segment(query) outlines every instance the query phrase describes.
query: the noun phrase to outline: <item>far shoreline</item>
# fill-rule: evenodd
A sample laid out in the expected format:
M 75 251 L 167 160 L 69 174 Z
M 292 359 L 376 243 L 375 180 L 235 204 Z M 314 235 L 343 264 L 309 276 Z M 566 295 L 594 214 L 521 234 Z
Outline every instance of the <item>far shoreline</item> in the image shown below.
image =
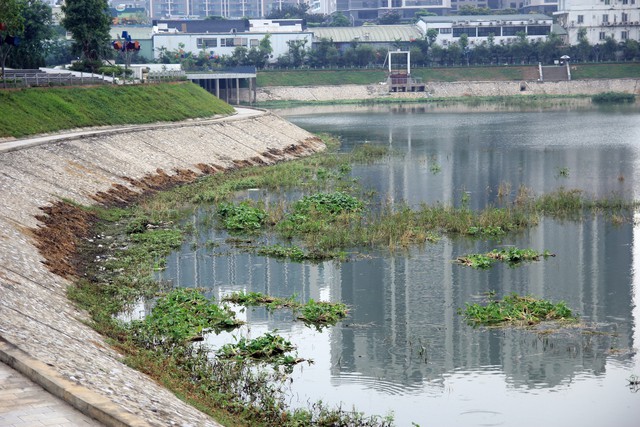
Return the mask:
M 383 84 L 369 85 L 283 86 L 262 87 L 257 89 L 255 106 L 263 108 L 304 105 L 367 104 L 422 102 L 462 101 L 471 99 L 488 102 L 493 101 L 503 102 L 508 99 L 517 99 L 523 101 L 588 97 L 608 92 L 616 92 L 640 95 L 640 78 L 623 78 L 621 79 L 602 79 L 545 82 L 533 81 L 478 81 L 432 82 L 427 83 L 425 92 L 411 92 L 389 93 Z

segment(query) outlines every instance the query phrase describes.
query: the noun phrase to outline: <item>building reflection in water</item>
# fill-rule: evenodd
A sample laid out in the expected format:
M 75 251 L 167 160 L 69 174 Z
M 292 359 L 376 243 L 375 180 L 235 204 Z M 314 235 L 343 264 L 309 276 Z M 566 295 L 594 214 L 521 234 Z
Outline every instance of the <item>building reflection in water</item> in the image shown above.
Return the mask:
M 523 233 L 495 241 L 444 238 L 437 243 L 390 253 L 386 250 L 352 262 L 309 264 L 277 261 L 226 247 L 224 234 L 214 230 L 203 230 L 195 246 L 190 242 L 170 258 L 164 276 L 178 286 L 208 287 L 215 297 L 242 290 L 287 297 L 294 295 L 301 301 L 311 299 L 341 301 L 352 307 L 348 320 L 324 333 L 306 332 L 288 316 L 261 309 L 246 311 L 246 320 L 260 330 L 276 329 L 300 340 L 299 355 L 316 359 L 316 377 L 330 375 L 332 385 L 358 384 L 382 393 L 399 394 L 428 385 L 442 392 L 444 379 L 462 370 L 499 371 L 512 388 L 551 389 L 584 374 L 599 376 L 605 374 L 610 360 L 633 367 L 633 349 L 639 340 L 638 271 L 640 267 L 638 227 L 627 221 L 617 226 L 600 214 L 575 221 L 541 218 L 539 225 Z M 562 188 L 580 188 L 598 197 L 616 193 L 637 198 L 635 183 L 640 175 L 637 149 L 632 147 L 628 135 L 616 134 L 618 147 L 603 142 L 597 126 L 601 116 L 559 112 L 551 118 L 513 112 L 500 114 L 450 115 L 410 115 L 401 121 L 390 120 L 391 115 L 367 115 L 347 121 L 338 116 L 345 151 L 359 143 L 388 144 L 399 153 L 380 163 L 354 167 L 352 172 L 365 187 L 375 189 L 383 200 L 416 207 L 421 203 L 461 204 L 463 194 L 468 194 L 471 209 L 499 203 L 497 188 L 508 182 L 512 197 L 522 184 L 538 194 Z M 592 329 L 566 328 L 540 335 L 521 329 L 475 329 L 465 324 L 457 311 L 467 303 L 480 302 L 489 290 L 499 297 L 514 292 L 567 303 Z M 505 245 L 552 251 L 557 257 L 515 268 L 499 265 L 484 272 L 458 266 L 451 261 L 463 254 L 487 251 Z M 583 136 L 583 128 L 595 121 L 596 130 Z M 252 193 L 246 197 L 269 199 L 268 195 Z M 550 127 L 564 130 L 560 133 L 543 132 Z M 206 241 L 222 244 L 207 248 Z M 321 349 L 329 354 L 310 354 Z

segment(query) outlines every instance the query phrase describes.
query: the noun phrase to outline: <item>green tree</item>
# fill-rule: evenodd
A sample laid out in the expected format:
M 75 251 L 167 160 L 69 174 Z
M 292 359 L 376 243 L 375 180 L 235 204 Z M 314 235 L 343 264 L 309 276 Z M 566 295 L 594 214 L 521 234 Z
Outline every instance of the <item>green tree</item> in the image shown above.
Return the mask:
M 396 11 L 392 10 L 392 11 L 387 12 L 378 18 L 378 24 L 384 25 L 395 24 L 399 23 L 401 21 L 401 17 L 399 13 Z
M 547 37 L 547 40 L 542 43 L 538 46 L 538 52 L 539 60 L 543 63 L 548 64 L 559 58 L 562 54 L 560 52 L 560 47 L 562 44 L 562 40 L 558 34 L 552 33 Z
M 418 10 L 420 11 L 415 12 L 414 17 L 416 21 L 420 20 L 421 17 L 426 16 L 437 16 L 437 14 L 424 9 Z
M 624 43 L 623 53 L 624 51 L 624 56 L 625 60 L 638 60 L 640 57 L 640 44 L 637 40 L 629 39 Z
M 335 46 L 332 39 L 326 38 L 321 38 L 316 45 L 316 46 L 309 54 L 311 65 L 317 67 L 334 66 L 338 63 L 339 57 L 339 51 Z
M 242 65 L 247 65 L 248 57 L 247 59 L 248 49 L 243 46 L 236 46 L 231 56 L 226 63 L 233 66 Z
M 63 26 L 71 33 L 74 41 L 74 51 L 81 54 L 86 66 L 94 71 L 101 65 L 100 60 L 108 57 L 111 50 L 109 45 L 110 39 L 110 31 L 111 19 L 107 0 L 67 0 L 61 9 L 65 15 L 62 21 Z
M 484 7 L 480 8 L 475 6 L 469 5 L 461 5 L 458 10 L 457 15 L 465 16 L 474 15 L 489 15 L 493 12 L 490 8 Z
M 355 49 L 356 65 L 361 66 L 366 66 L 374 62 L 375 58 L 375 51 L 370 45 L 366 44 L 359 44 Z
M 428 42 L 429 46 L 433 46 L 439 34 L 438 30 L 432 28 L 428 30 L 427 31 L 425 37 Z
M 578 30 L 578 43 L 575 49 L 577 55 L 577 59 L 581 61 L 588 61 L 592 48 L 588 40 L 587 33 L 587 29 L 583 27 Z
M 305 3 L 301 3 L 299 4 L 284 4 L 279 8 L 273 10 L 265 17 L 268 19 L 305 19 L 309 8 L 309 5 Z
M 248 58 L 250 63 L 255 65 L 256 67 L 263 68 L 266 66 L 269 60 L 272 56 L 273 50 L 271 43 L 271 34 L 267 34 L 260 40 L 258 48 L 252 47 L 248 53 Z
M 601 47 L 602 59 L 606 61 L 611 61 L 616 59 L 616 54 L 618 50 L 618 44 L 613 37 L 606 37 L 604 44 L 603 43 Z
M 465 60 L 467 67 L 469 64 L 469 41 L 468 36 L 466 33 L 462 33 L 457 44 L 460 46 L 461 52 Z
M 23 3 L 17 0 L 0 0 L 0 37 L 4 41 L 7 36 L 12 36 L 17 37 L 21 36 L 24 30 L 24 19 L 22 15 Z M 4 42 L 0 46 L 0 57 L 2 73 L 1 76 L 4 77 L 5 64 L 7 57 L 14 46 L 10 43 Z M 4 84 L 6 88 L 6 80 Z
M 288 52 L 290 63 L 293 67 L 298 67 L 302 65 L 307 55 L 306 45 L 308 41 L 307 39 L 299 39 L 297 40 L 291 40 L 286 42 L 288 46 Z
M 40 0 L 19 0 L 23 5 L 24 29 L 19 46 L 12 50 L 7 59 L 9 66 L 16 68 L 36 68 L 44 65 L 49 47 L 52 43 L 54 33 L 52 25 L 52 14 L 51 7 L 47 4 Z
M 335 14 L 331 16 L 331 20 L 329 24 L 330 27 L 347 27 L 351 26 L 351 23 L 350 19 L 341 12 L 336 12 Z
M 531 51 L 531 47 L 524 31 L 520 31 L 516 33 L 516 39 L 515 43 L 511 45 L 511 53 L 515 61 L 519 61 L 523 65 L 530 55 Z
M 455 65 L 461 61 L 462 53 L 463 53 L 461 48 L 459 44 L 457 43 L 453 43 L 451 44 L 450 44 L 446 51 L 447 57 L 447 63 L 451 65 Z
M 74 59 L 71 47 L 71 43 L 65 40 L 61 39 L 56 39 L 49 43 L 45 60 L 45 64 L 48 66 L 52 66 L 56 65 L 67 64 Z

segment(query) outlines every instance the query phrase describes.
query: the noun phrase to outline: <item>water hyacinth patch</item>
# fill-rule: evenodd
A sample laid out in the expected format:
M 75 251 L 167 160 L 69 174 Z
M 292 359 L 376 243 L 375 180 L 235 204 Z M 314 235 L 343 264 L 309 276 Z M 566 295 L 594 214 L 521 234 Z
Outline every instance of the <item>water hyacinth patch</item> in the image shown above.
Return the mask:
M 300 307 L 300 313 L 298 318 L 306 322 L 311 323 L 317 326 L 329 325 L 333 325 L 347 316 L 348 312 L 348 309 L 346 305 L 342 303 L 331 303 L 320 301 L 316 302 L 311 298 L 306 304 Z
M 306 323 L 319 327 L 334 325 L 348 315 L 348 309 L 347 305 L 342 303 L 310 300 L 304 304 L 294 301 L 294 297 L 286 298 L 273 297 L 257 292 L 243 293 L 245 292 L 237 292 L 223 298 L 224 301 L 231 302 L 239 305 L 248 306 L 265 306 L 270 309 L 283 308 L 291 308 L 298 314 L 298 318 Z
M 263 209 L 253 206 L 248 202 L 242 202 L 236 205 L 232 203 L 221 203 L 217 209 L 217 213 L 221 220 L 225 228 L 231 231 L 252 231 L 259 230 L 262 226 L 267 216 L 266 212 Z
M 243 323 L 236 319 L 234 313 L 226 307 L 217 305 L 214 301 L 208 299 L 196 289 L 188 288 L 177 288 L 159 298 L 156 303 L 150 315 L 143 320 L 133 322 L 128 326 L 133 333 L 134 340 L 145 347 L 150 348 L 158 346 L 170 346 L 179 345 L 189 341 L 201 340 L 204 333 L 211 331 L 216 331 L 232 329 Z
M 351 213 L 361 211 L 364 207 L 364 203 L 353 196 L 340 191 L 329 193 L 317 193 L 305 197 L 293 204 L 293 214 L 308 215 L 314 211 L 321 213 L 329 214 L 333 216 L 343 213 Z
M 531 296 L 520 296 L 514 293 L 506 296 L 501 300 L 490 300 L 486 305 L 474 304 L 467 304 L 465 309 L 459 311 L 471 325 L 497 325 L 501 324 L 522 325 L 533 325 L 542 321 L 555 320 L 576 320 L 577 316 L 568 308 L 564 302 L 553 303 L 549 301 L 535 298 Z
M 495 262 L 506 262 L 510 267 L 514 267 L 524 262 L 529 262 L 536 261 L 550 257 L 555 257 L 555 255 L 546 250 L 540 253 L 532 249 L 527 249 L 510 248 L 501 250 L 495 249 L 485 254 L 470 254 L 458 257 L 455 262 L 461 265 L 468 266 L 477 269 L 490 269 Z
M 265 306 L 270 309 L 289 307 L 298 307 L 300 304 L 294 300 L 293 296 L 289 298 L 282 298 L 270 296 L 259 292 L 236 292 L 222 298 L 223 301 L 230 302 L 238 305 L 247 306 Z
M 237 343 L 223 345 L 216 353 L 217 357 L 224 359 L 249 360 L 271 363 L 277 365 L 292 365 L 301 362 L 305 360 L 287 354 L 295 349 L 292 343 L 277 334 L 266 333 L 254 339 L 240 338 Z

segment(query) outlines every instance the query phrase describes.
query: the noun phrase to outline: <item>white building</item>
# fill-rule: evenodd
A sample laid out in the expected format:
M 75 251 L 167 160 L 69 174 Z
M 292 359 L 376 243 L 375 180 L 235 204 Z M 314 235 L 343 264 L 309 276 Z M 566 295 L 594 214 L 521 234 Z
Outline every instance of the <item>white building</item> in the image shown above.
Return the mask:
M 479 44 L 493 36 L 494 43 L 509 43 L 516 40 L 518 33 L 525 33 L 529 41 L 544 41 L 552 31 L 553 19 L 548 16 L 540 14 L 526 14 L 522 15 L 484 15 L 462 16 L 426 16 L 421 18 L 416 25 L 425 33 L 433 28 L 439 33 L 435 43 L 444 46 L 458 42 L 462 34 L 467 34 L 470 46 Z
M 203 50 L 210 55 L 232 55 L 236 47 L 242 46 L 247 48 L 258 47 L 261 40 L 268 34 L 270 35 L 270 42 L 273 50 L 270 62 L 274 62 L 280 56 L 288 53 L 289 49 L 287 42 L 293 40 L 307 40 L 307 47 L 311 47 L 313 35 L 311 32 L 248 32 L 235 34 L 223 33 L 158 33 L 153 36 L 154 55 L 156 59 L 160 56 L 159 49 L 165 48 L 169 51 L 182 50 L 186 53 L 190 52 L 197 56 Z
M 557 18 L 559 23 L 568 33 L 568 43 L 574 45 L 578 43 L 578 34 L 581 29 L 585 29 L 588 42 L 593 45 L 603 43 L 609 36 L 618 42 L 630 39 L 640 40 L 640 0 L 559 0 L 558 12 L 554 14 Z

